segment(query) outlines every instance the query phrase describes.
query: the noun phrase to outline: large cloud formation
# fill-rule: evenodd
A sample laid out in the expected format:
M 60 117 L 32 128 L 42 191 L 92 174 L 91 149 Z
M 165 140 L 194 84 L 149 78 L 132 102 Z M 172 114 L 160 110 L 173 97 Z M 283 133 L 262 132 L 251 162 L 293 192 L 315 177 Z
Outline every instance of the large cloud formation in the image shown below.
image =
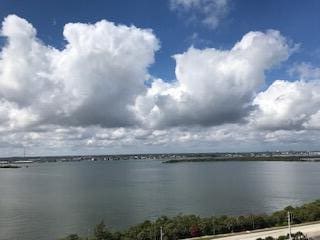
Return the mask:
M 160 80 L 156 80 L 145 96 L 139 96 L 137 100 L 136 108 L 138 115 L 142 116 L 145 124 L 151 123 L 153 125 L 167 126 L 192 125 L 215 125 L 233 122 L 238 122 L 242 119 L 247 116 L 252 109 L 252 101 L 255 94 L 264 82 L 264 75 L 265 71 L 287 59 L 289 57 L 291 50 L 284 37 L 282 37 L 278 31 L 271 30 L 265 33 L 259 32 L 252 32 L 248 33 L 230 50 L 206 49 L 202 50 L 191 48 L 186 52 L 182 54 L 175 55 L 176 63 L 176 74 L 177 80 L 174 84 L 166 83 Z
M 2 50 L 0 64 L 0 95 L 3 111 L 7 111 L 8 119 L 11 123 L 19 121 L 20 125 L 29 125 L 35 122 L 41 122 L 55 124 L 80 125 L 100 125 L 106 127 L 113 127 L 131 125 L 135 123 L 135 117 L 129 108 L 128 104 L 134 101 L 135 97 L 145 91 L 144 82 L 148 75 L 147 67 L 154 61 L 154 53 L 159 47 L 159 42 L 151 30 L 147 30 L 115 24 L 103 20 L 94 24 L 68 23 L 64 28 L 63 34 L 67 43 L 64 49 L 60 51 L 41 42 L 36 36 L 36 30 L 25 20 L 11 14 L 3 22 L 1 34 L 7 38 L 7 43 Z
M 7 39 L 0 53 L 0 145 L 3 154 L 15 154 L 15 150 L 26 146 L 37 154 L 54 154 L 76 152 L 85 147 L 95 153 L 99 148 L 104 153 L 107 146 L 112 152 L 163 151 L 179 151 L 188 148 L 198 151 L 247 150 L 246 146 L 254 146 L 256 151 L 261 143 L 276 147 L 296 144 L 297 135 L 301 141 L 313 143 L 320 125 L 320 89 L 319 68 L 303 63 L 295 66 L 290 73 L 299 75 L 296 81 L 280 80 L 274 81 L 270 86 L 266 86 L 265 79 L 266 72 L 289 58 L 295 49 L 280 32 L 273 30 L 262 32 L 249 32 L 230 49 L 196 49 L 191 47 L 185 52 L 173 56 L 176 62 L 176 81 L 170 82 L 160 79 L 153 79 L 148 68 L 154 61 L 154 55 L 160 47 L 159 41 L 151 30 L 119 25 L 103 20 L 94 24 L 70 23 L 65 25 L 63 33 L 66 43 L 62 50 L 47 45 L 37 38 L 36 29 L 24 19 L 10 14 L 2 23 L 1 36 Z M 144 81 L 152 79 L 150 88 Z

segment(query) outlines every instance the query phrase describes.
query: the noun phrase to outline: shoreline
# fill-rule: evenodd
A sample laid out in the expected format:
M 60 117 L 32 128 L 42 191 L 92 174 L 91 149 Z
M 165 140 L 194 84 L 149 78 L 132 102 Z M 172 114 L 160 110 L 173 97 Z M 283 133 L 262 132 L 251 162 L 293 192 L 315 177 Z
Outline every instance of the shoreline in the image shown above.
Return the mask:
M 0 165 L 0 168 L 5 169 L 16 169 L 21 168 L 21 166 L 13 165 Z
M 240 161 L 246 162 L 250 161 L 255 162 L 269 161 L 270 162 L 320 162 L 320 158 L 317 156 L 312 156 L 308 157 L 304 156 L 261 156 L 257 157 L 243 156 L 239 156 L 237 157 L 190 157 L 178 159 L 169 159 L 162 162 L 166 164 L 171 163 L 178 163 L 199 162 L 229 162 L 233 161 L 242 162 Z

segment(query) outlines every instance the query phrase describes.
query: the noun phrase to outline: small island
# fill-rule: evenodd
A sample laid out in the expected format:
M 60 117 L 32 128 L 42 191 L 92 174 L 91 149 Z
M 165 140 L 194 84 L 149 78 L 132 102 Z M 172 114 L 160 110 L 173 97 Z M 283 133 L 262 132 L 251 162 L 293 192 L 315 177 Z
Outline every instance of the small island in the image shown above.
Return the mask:
M 163 163 L 175 163 L 196 162 L 208 162 L 231 161 L 269 161 L 304 162 L 320 162 L 320 159 L 318 155 L 290 155 L 258 154 L 249 154 L 243 153 L 245 154 L 223 154 L 219 155 L 197 156 L 186 156 L 178 158 L 164 160 Z
M 7 168 L 14 169 L 21 168 L 21 166 L 13 165 L 0 165 L 0 168 L 2 168 L 9 169 Z

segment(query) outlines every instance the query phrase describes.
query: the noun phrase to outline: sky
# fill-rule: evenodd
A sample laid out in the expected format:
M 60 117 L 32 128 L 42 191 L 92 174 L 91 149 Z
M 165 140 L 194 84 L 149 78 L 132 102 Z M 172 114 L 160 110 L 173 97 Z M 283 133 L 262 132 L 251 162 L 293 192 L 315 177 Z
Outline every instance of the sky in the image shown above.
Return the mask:
M 24 147 L 29 155 L 117 154 L 136 153 L 256 151 L 320 150 L 320 32 L 320 2 L 316 0 L 270 0 L 266 1 L 244 0 L 112 0 L 42 1 L 0 0 L 0 118 L 0 156 L 22 156 Z

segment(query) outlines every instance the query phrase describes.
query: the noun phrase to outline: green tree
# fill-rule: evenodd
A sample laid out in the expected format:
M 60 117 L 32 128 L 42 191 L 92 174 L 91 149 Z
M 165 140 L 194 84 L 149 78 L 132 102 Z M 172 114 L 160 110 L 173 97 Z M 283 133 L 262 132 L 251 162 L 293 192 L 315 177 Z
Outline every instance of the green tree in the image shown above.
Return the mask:
M 112 233 L 107 230 L 103 220 L 95 227 L 94 231 L 94 235 L 96 240 L 113 240 Z

